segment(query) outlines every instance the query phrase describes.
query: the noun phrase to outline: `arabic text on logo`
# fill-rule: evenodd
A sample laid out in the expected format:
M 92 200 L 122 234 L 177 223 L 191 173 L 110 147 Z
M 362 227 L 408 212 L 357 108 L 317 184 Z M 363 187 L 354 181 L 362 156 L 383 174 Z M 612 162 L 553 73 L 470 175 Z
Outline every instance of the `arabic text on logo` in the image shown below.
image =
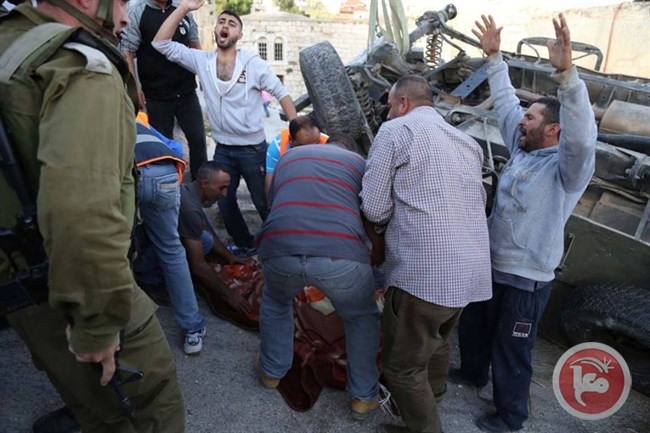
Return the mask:
M 590 342 L 576 345 L 563 354 L 555 367 L 553 377 L 553 384 L 554 392 L 561 406 L 572 415 L 581 419 L 590 420 L 602 419 L 610 416 L 620 409 L 627 399 L 631 385 L 631 378 L 628 366 L 623 358 L 617 351 L 606 345 L 600 343 Z

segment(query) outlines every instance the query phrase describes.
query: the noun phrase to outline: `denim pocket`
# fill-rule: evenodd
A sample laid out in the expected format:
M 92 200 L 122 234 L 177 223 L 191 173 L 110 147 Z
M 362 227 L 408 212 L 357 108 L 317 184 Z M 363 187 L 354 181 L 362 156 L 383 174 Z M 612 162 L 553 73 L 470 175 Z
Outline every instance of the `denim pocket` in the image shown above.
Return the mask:
M 311 279 L 316 287 L 337 292 L 347 296 L 346 293 L 353 289 L 362 290 L 359 286 L 360 282 L 364 281 L 364 276 L 360 268 L 363 264 L 346 260 L 336 260 L 329 263 L 323 261 L 321 267 L 313 273 Z M 332 260 L 328 258 L 319 260 Z
M 265 156 L 268 148 L 268 146 L 266 141 L 262 141 L 261 143 L 255 146 L 257 152 L 261 152 L 264 153 Z
M 266 284 L 269 288 L 273 288 L 275 290 L 281 290 L 285 287 L 287 282 L 290 278 L 295 276 L 288 272 L 273 266 L 267 262 L 263 262 L 263 272 Z
M 314 279 L 328 279 L 337 278 L 342 276 L 346 276 L 355 270 L 358 266 L 360 262 L 344 259 L 325 257 L 307 257 L 307 266 L 308 272 Z
M 153 208 L 157 210 L 164 210 L 176 207 L 180 205 L 180 189 L 177 174 L 172 174 L 163 176 L 153 179 L 154 187 L 152 202 Z

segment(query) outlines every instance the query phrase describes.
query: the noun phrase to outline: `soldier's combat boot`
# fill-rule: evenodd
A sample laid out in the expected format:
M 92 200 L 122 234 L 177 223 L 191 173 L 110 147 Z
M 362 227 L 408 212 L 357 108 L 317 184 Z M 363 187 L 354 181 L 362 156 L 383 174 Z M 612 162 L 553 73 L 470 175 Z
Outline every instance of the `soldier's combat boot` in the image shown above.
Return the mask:
M 67 406 L 65 406 L 38 418 L 33 424 L 32 429 L 33 433 L 74 433 L 80 431 L 80 426 L 77 422 L 73 413 Z

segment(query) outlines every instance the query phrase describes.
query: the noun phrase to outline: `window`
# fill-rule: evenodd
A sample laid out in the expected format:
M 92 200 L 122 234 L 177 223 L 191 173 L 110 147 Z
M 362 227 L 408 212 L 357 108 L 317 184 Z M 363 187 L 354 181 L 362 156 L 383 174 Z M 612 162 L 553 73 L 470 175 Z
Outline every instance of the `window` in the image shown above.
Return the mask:
M 258 53 L 260 57 L 264 60 L 267 60 L 267 43 L 262 41 L 259 41 L 258 44 Z
M 274 44 L 274 61 L 283 61 L 283 44 L 281 40 L 276 40 Z

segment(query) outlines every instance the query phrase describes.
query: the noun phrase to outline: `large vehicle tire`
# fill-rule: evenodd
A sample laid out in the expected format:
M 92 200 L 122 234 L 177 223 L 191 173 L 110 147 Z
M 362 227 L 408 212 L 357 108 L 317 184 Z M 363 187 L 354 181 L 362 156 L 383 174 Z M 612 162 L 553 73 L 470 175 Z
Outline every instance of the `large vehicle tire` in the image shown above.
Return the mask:
M 624 357 L 630 369 L 633 388 L 650 396 L 650 288 L 642 288 L 622 283 L 605 283 L 575 289 L 571 294 L 561 314 L 561 324 L 566 337 L 573 344 L 585 342 L 600 342 L 614 348 Z
M 355 140 L 360 138 L 364 131 L 364 116 L 351 84 L 344 66 L 337 52 L 329 42 L 324 41 L 304 49 L 300 51 L 299 58 L 301 70 L 317 121 L 322 130 L 327 134 L 338 133 L 346 133 L 351 135 Z

